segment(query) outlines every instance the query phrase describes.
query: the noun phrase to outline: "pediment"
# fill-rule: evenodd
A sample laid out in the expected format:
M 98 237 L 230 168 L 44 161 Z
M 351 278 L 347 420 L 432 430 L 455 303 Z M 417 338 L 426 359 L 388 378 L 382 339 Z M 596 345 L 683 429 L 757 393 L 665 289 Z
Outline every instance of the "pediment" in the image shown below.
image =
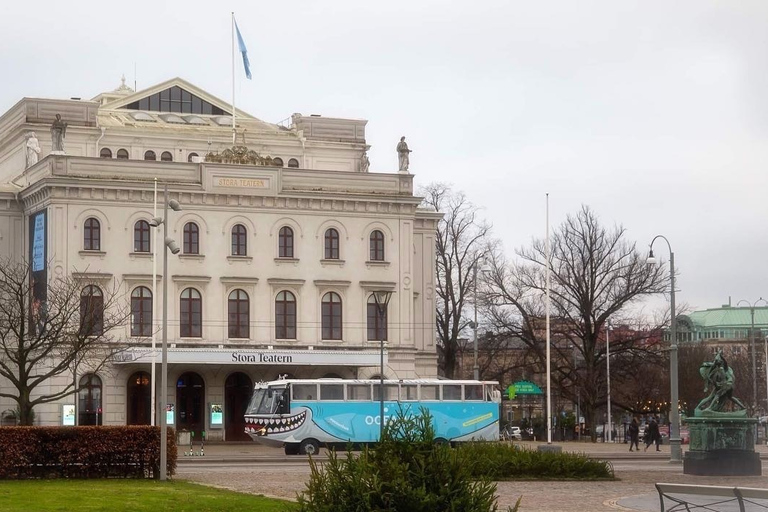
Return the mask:
M 232 116 L 232 105 L 195 86 L 187 81 L 177 77 L 146 89 L 135 92 L 104 104 L 99 108 L 107 110 L 120 110 L 175 114 Z M 236 114 L 238 118 L 243 119 L 258 120 L 249 114 L 236 108 Z

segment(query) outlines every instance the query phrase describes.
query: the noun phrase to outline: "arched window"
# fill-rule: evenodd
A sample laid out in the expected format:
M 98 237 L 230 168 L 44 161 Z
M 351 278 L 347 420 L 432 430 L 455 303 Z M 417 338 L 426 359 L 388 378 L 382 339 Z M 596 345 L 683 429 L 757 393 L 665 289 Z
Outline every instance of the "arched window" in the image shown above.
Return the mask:
M 342 304 L 340 296 L 332 291 L 324 295 L 322 301 L 322 339 L 327 340 L 342 340 Z
M 278 157 L 274 157 L 273 160 L 274 165 L 278 167 L 283 167 L 284 165 L 282 158 Z
M 150 227 L 148 222 L 144 220 L 138 220 L 134 226 L 134 252 L 147 253 L 151 251 L 150 242 Z
M 102 393 L 102 383 L 100 378 L 93 374 L 86 374 L 80 380 L 80 390 L 78 393 L 79 402 L 78 413 L 78 425 L 82 426 L 87 425 L 102 425 L 103 414 L 102 413 L 102 403 L 101 399 Z
M 231 234 L 231 254 L 234 256 L 247 256 L 247 230 L 242 224 L 238 224 L 233 226 Z
M 279 231 L 279 258 L 293 258 L 294 256 L 293 231 L 290 227 L 284 226 Z
M 152 336 L 152 294 L 149 288 L 143 286 L 139 286 L 132 291 L 131 298 L 131 336 Z
M 370 261 L 384 261 L 384 234 L 379 230 L 374 230 L 370 236 Z
M 196 153 L 193 152 L 188 154 L 188 162 L 193 162 L 193 158 L 200 156 Z
M 103 332 L 103 294 L 99 287 L 92 285 L 88 285 L 81 291 L 80 306 L 80 332 L 81 336 L 100 336 Z
M 288 167 L 291 168 L 297 168 L 299 167 L 299 163 L 297 159 L 293 158 L 290 158 L 288 162 Z
M 200 293 L 196 289 L 188 288 L 182 291 L 180 302 L 180 337 L 202 337 L 202 302 Z
M 95 218 L 88 218 L 84 223 L 84 250 L 89 251 L 100 251 L 100 222 Z
M 324 255 L 325 259 L 339 259 L 339 233 L 335 228 L 331 228 L 326 230 L 324 240 Z
M 129 159 L 129 154 L 127 150 L 125 149 L 119 149 L 117 152 L 117 159 Z
M 276 339 L 296 339 L 296 303 L 295 296 L 290 291 L 281 291 L 277 296 L 275 302 L 275 335 Z
M 374 296 L 370 295 L 367 302 L 367 339 L 370 341 L 374 341 L 387 340 L 387 309 L 385 305 L 383 311 L 379 311 L 379 307 L 376 303 Z
M 184 254 L 199 254 L 199 228 L 197 224 L 193 222 L 189 222 L 185 224 L 183 231 L 183 248 Z
M 100 157 L 103 158 L 112 158 L 112 151 L 108 148 L 105 147 L 100 150 Z
M 173 161 L 173 157 L 171 153 L 167 151 L 166 151 L 161 154 L 161 161 L 168 162 L 169 162 Z
M 149 160 L 154 161 L 157 159 L 156 156 L 155 152 L 151 150 L 149 150 L 145 152 L 144 156 L 144 160 Z
M 238 289 L 231 292 L 228 299 L 228 338 L 249 338 L 249 298 L 247 293 L 242 290 Z

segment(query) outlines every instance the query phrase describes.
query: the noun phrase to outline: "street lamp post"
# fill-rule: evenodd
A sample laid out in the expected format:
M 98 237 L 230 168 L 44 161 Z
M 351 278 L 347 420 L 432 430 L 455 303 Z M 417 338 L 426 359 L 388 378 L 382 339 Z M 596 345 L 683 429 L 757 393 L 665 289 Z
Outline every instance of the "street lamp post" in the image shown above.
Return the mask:
M 657 262 L 653 254 L 653 245 L 656 240 L 660 238 L 664 240 L 668 246 L 670 254 L 670 286 L 671 325 L 670 360 L 670 390 L 671 394 L 670 415 L 670 463 L 682 463 L 682 453 L 680 435 L 680 420 L 678 402 L 678 358 L 677 335 L 677 322 L 675 304 L 675 283 L 674 254 L 672 250 L 671 245 L 666 237 L 662 235 L 657 235 L 653 239 L 650 245 L 649 255 L 647 261 L 650 265 Z
M 162 332 L 161 385 L 160 424 L 160 481 L 167 480 L 167 415 L 166 411 L 167 399 L 167 344 L 168 292 L 168 249 L 174 254 L 180 253 L 180 248 L 174 240 L 168 237 L 167 223 L 169 206 L 175 211 L 181 211 L 181 206 L 177 201 L 168 199 L 168 185 L 164 186 L 164 211 L 163 218 L 156 217 L 149 223 L 153 227 L 159 227 L 162 223 L 163 227 L 164 250 L 163 267 L 163 309 Z
M 756 348 L 756 341 L 754 335 L 754 321 L 755 307 L 761 300 L 768 305 L 768 301 L 767 301 L 761 297 L 752 303 L 746 300 L 741 300 L 737 302 L 737 306 L 743 302 L 749 306 L 751 317 L 751 326 L 749 339 L 751 350 L 752 373 L 753 395 L 752 403 L 756 410 L 758 405 L 757 386 Z
M 606 321 L 606 355 L 607 377 L 607 420 L 608 422 L 606 438 L 607 442 L 611 442 L 612 425 L 611 422 L 611 398 L 610 375 L 610 361 L 609 340 L 609 336 L 610 324 Z
M 384 424 L 384 342 L 388 336 L 388 330 L 387 326 L 388 322 L 387 307 L 393 292 L 386 290 L 378 290 L 373 292 L 374 299 L 377 309 L 378 317 L 375 323 L 376 333 L 380 340 L 380 433 L 379 442 L 383 438 Z M 383 332 L 379 332 L 379 321 L 383 321 Z

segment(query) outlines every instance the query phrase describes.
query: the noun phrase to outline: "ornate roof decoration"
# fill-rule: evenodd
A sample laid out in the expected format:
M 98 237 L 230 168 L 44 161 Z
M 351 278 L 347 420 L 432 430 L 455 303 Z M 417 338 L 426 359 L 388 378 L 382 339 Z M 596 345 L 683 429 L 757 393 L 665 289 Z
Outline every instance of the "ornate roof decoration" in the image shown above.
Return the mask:
M 242 142 L 240 145 L 236 144 L 231 147 L 226 149 L 220 153 L 218 152 L 208 152 L 205 157 L 205 162 L 245 165 L 266 166 L 275 166 L 282 167 L 275 164 L 274 159 L 270 156 L 263 156 L 256 152 L 247 148 L 245 138 L 245 130 L 242 133 Z
M 112 92 L 117 93 L 118 93 L 126 95 L 134 92 L 134 90 L 130 87 L 126 85 L 126 79 L 124 75 L 124 73 L 121 78 L 121 85 Z

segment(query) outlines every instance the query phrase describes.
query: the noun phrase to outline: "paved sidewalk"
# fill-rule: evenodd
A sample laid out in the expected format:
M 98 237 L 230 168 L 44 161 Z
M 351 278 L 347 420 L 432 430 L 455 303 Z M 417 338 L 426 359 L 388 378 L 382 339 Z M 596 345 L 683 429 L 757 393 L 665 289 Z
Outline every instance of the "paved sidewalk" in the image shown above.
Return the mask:
M 617 480 L 592 482 L 570 481 L 522 481 L 498 482 L 499 510 L 504 510 L 522 496 L 521 512 L 533 512 L 652 511 L 659 511 L 659 500 L 654 484 L 660 482 L 768 488 L 767 477 L 703 477 L 684 475 L 682 464 L 669 464 L 669 445 L 662 445 L 660 453 L 651 448 L 646 452 L 628 452 L 628 445 L 621 443 L 591 443 L 565 442 L 552 444 L 561 445 L 564 451 L 584 453 L 592 457 L 609 459 L 613 462 Z M 189 447 L 179 447 L 179 474 L 177 478 L 223 487 L 239 491 L 291 499 L 304 490 L 309 476 L 309 467 L 301 464 L 283 465 L 234 466 L 227 468 L 226 461 L 259 462 L 301 461 L 303 456 L 284 456 L 282 449 L 270 448 L 254 443 L 206 444 L 204 456 L 183 456 L 184 448 L 189 452 Z M 760 446 L 755 449 L 760 453 L 765 467 L 768 462 L 768 447 Z M 521 446 L 531 449 L 546 443 L 516 442 Z M 224 467 L 213 471 L 204 463 L 219 463 Z

